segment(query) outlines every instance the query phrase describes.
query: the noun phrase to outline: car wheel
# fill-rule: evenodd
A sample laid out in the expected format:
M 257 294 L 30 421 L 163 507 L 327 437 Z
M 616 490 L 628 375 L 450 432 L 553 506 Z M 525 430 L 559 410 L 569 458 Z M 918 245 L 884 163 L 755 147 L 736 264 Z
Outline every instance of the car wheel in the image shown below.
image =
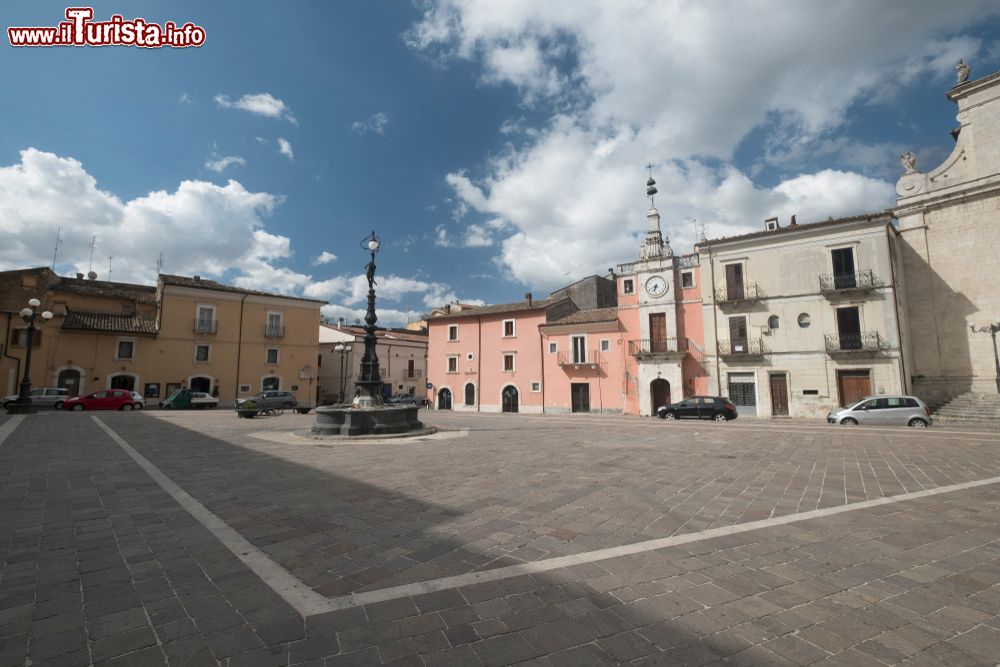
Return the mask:
M 132 404 L 123 404 L 120 409 L 120 410 L 125 411 L 130 411 L 134 408 Z
M 671 412 L 665 412 L 663 418 L 663 419 L 668 420 L 675 420 L 676 418 L 676 414 Z
M 77 403 L 73 405 L 71 409 L 74 411 L 81 411 L 85 410 L 85 406 L 81 403 Z
M 926 421 L 922 419 L 918 418 L 912 418 L 908 423 L 908 427 L 921 428 L 926 428 L 928 425 Z
M 849 418 L 844 418 L 840 423 L 843 425 L 853 426 L 858 425 L 858 421 L 856 419 L 848 417 Z
M 727 416 L 723 413 L 718 413 L 713 417 L 714 421 L 719 422 L 724 422 L 728 421 L 728 420 Z
M 7 409 L 11 407 L 16 401 L 8 401 L 3 404 L 4 409 Z
M 62 409 L 63 405 L 63 404 L 62 400 L 53 404 L 53 408 L 57 410 Z

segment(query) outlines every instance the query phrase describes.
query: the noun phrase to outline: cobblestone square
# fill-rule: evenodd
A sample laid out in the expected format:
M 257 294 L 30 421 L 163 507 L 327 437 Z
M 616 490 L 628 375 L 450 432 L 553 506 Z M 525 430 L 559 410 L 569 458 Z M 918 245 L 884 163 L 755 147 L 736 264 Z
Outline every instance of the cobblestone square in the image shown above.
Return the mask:
M 670 423 L 637 417 L 422 413 L 422 419 L 443 429 L 434 436 L 383 442 L 318 441 L 304 436 L 313 418 L 294 414 L 245 421 L 226 411 L 149 413 L 48 413 L 0 420 L 0 665 L 256 665 L 321 664 L 504 665 L 508 664 L 997 665 L 1000 648 L 1000 434 L 963 428 L 895 429 L 837 427 L 803 422 Z

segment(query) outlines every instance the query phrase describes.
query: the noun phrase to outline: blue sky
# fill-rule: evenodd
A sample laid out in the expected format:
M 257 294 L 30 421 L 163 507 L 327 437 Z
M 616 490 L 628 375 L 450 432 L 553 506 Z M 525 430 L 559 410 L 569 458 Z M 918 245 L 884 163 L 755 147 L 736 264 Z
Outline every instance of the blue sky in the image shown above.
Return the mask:
M 361 239 L 374 227 L 385 241 L 379 256 L 381 324 L 396 324 L 447 300 L 500 302 L 540 293 L 634 257 L 645 225 L 644 164 L 653 162 L 666 234 L 677 252 L 689 251 L 697 218 L 713 237 L 757 228 L 765 217 L 797 215 L 800 222 L 891 207 L 901 151 L 915 150 L 921 170 L 933 168 L 949 152 L 955 109 L 945 98 L 959 56 L 971 62 L 974 78 L 1000 69 L 996 3 L 858 2 L 724 4 L 675 2 L 558 3 L 433 0 L 416 4 L 400 2 L 195 3 L 95 2 L 96 20 L 118 13 L 158 23 L 190 21 L 206 28 L 205 46 L 190 49 L 56 48 L 1 48 L 0 229 L 0 269 L 50 264 L 58 228 L 63 238 L 56 269 L 65 274 L 90 268 L 90 237 L 97 236 L 93 269 L 116 280 L 153 282 L 158 253 L 165 254 L 165 271 L 328 300 L 327 315 L 354 318 L 363 312 Z M 37 1 L 7 3 L 3 26 L 57 25 L 67 5 Z

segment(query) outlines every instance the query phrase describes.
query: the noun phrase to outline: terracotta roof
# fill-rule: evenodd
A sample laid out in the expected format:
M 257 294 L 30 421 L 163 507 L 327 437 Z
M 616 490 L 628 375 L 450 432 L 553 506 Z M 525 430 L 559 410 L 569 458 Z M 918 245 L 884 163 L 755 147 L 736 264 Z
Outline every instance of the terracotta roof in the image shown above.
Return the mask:
M 133 301 L 138 303 L 151 304 L 156 304 L 156 288 L 152 286 L 74 278 L 60 277 L 57 283 L 52 287 L 53 291 L 63 291 L 88 296 L 98 296 Z
M 80 311 L 69 311 L 60 327 L 65 330 L 75 330 L 98 331 L 121 333 L 144 334 L 156 334 L 157 332 L 155 320 L 136 316 Z
M 165 285 L 171 285 L 192 288 L 252 295 L 273 297 L 325 304 L 327 301 L 248 289 L 223 284 L 203 278 L 160 274 L 159 279 Z
M 569 300 L 568 297 L 552 297 L 534 301 L 530 305 L 524 301 L 467 308 L 457 312 L 434 314 L 427 319 L 432 320 L 448 319 L 520 312 L 544 309 L 563 301 Z
M 582 324 L 606 322 L 613 322 L 618 320 L 618 309 L 614 307 L 595 309 L 577 311 L 557 320 L 545 323 L 539 326 L 556 326 L 570 324 Z
M 790 232 L 801 231 L 862 221 L 870 221 L 892 217 L 892 210 L 882 211 L 810 223 L 803 223 L 792 226 L 786 226 L 773 230 L 762 230 L 735 236 L 721 237 L 700 242 L 695 245 L 697 250 L 709 244 L 715 245 L 740 240 L 779 235 Z

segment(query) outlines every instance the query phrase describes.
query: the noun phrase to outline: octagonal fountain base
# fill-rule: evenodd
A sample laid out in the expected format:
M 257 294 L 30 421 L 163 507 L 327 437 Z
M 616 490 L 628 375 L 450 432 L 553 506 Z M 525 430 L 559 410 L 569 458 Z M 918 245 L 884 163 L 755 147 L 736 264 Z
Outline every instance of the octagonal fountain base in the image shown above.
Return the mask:
M 315 408 L 316 420 L 311 432 L 316 435 L 360 436 L 365 435 L 390 435 L 422 430 L 425 426 L 418 418 L 418 406 L 397 406 L 355 407 L 348 405 L 335 405 Z

